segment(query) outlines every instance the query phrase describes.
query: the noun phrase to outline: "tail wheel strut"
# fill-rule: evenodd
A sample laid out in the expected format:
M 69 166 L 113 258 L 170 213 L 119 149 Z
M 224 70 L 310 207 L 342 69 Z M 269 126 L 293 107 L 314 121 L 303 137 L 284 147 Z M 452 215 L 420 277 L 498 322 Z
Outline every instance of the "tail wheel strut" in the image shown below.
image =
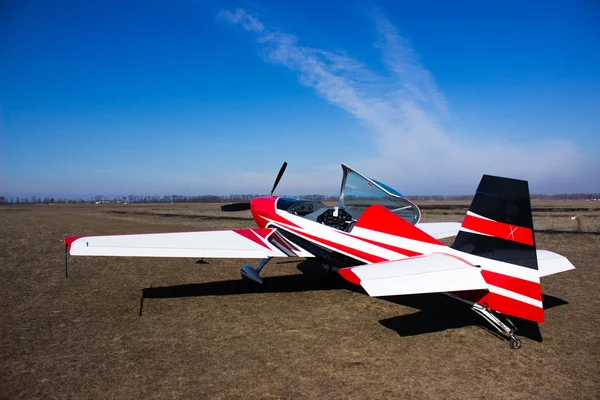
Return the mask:
M 492 312 L 488 308 L 475 303 L 472 306 L 473 311 L 474 311 L 480 315 L 490 323 L 499 333 L 504 335 L 508 337 L 509 343 L 509 347 L 512 349 L 517 350 L 521 348 L 521 340 L 515 337 L 514 334 L 517 330 L 516 328 L 510 319 L 506 318 L 507 322 L 512 326 L 512 328 L 504 323 Z
M 494 327 L 500 334 L 508 339 L 510 348 L 516 350 L 520 349 L 522 344 L 520 339 L 516 338 L 514 334 L 517 330 L 511 320 L 506 317 L 506 321 L 513 327 L 510 327 L 499 319 L 490 309 L 481 305 L 461 298 L 451 293 L 443 293 L 446 295 L 470 305 L 473 311 L 474 311 L 480 315 Z

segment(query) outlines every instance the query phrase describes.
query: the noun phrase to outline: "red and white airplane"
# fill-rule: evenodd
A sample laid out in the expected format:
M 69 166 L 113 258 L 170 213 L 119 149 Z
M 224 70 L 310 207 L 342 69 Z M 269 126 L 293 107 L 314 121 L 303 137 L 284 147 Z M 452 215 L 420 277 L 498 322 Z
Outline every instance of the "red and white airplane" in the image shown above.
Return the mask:
M 499 332 L 507 337 L 511 348 L 520 348 L 522 342 L 514 336 L 515 326 L 505 317 L 510 326 L 501 320 L 502 314 L 542 323 L 544 316 L 540 278 L 575 268 L 566 258 L 553 252 L 536 249 L 528 185 L 526 181 L 484 175 L 469 209 L 462 223 L 419 223 L 421 215 L 418 207 L 404 196 L 382 183 L 367 177 L 342 164 L 343 176 L 339 201 L 334 208 L 317 201 L 272 196 L 286 166 L 284 162 L 269 196 L 256 198 L 249 202 L 224 205 L 222 211 L 250 210 L 259 228 L 235 230 L 78 237 L 72 236 L 64 239 L 66 254 L 96 256 L 177 257 L 204 258 L 253 258 L 262 259 L 256 268 L 246 265 L 241 268 L 242 277 L 262 284 L 260 272 L 268 261 L 276 257 L 316 257 L 328 269 L 338 273 L 351 283 L 362 286 L 370 296 L 389 296 L 428 293 L 442 293 L 466 303 L 476 312 L 481 315 Z M 438 239 L 457 236 L 451 248 L 443 244 Z

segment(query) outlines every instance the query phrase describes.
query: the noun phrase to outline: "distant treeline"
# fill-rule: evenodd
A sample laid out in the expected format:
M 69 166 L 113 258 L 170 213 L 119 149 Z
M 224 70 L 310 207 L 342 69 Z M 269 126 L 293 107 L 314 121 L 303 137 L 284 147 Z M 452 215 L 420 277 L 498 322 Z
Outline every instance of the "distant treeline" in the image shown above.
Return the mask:
M 600 193 L 565 193 L 561 194 L 531 194 L 531 199 L 534 201 L 566 200 L 591 200 L 596 201 L 600 200 Z M 416 201 L 441 201 L 445 200 L 452 201 L 471 201 L 473 198 L 473 194 L 469 195 L 424 195 L 406 196 L 410 199 Z
M 179 195 L 149 196 L 138 196 L 134 195 L 109 197 L 105 196 L 95 196 L 88 198 L 69 198 L 41 197 L 32 196 L 30 197 L 12 197 L 0 196 L 0 205 L 13 204 L 100 204 L 151 203 L 224 203 L 248 201 L 256 197 L 265 196 L 264 194 L 243 194 L 241 195 L 228 195 L 224 196 L 214 195 L 183 196 Z M 532 200 L 589 200 L 600 201 L 600 193 L 574 193 L 570 194 L 532 194 Z M 472 200 L 473 195 L 416 195 L 407 197 L 415 201 L 468 201 Z M 318 201 L 337 201 L 338 195 L 334 195 L 309 194 L 298 197 L 304 199 Z
M 72 198 L 38 197 L 34 196 L 30 197 L 12 197 L 0 196 L 0 204 L 96 204 L 153 203 L 222 203 L 250 201 L 252 199 L 257 197 L 266 196 L 266 194 L 242 194 L 240 195 L 223 195 L 225 196 L 213 195 L 183 196 L 179 195 L 149 196 L 139 196 L 135 195 L 123 196 L 95 196 L 87 198 Z M 322 195 L 316 194 L 300 196 L 304 199 L 319 201 L 336 201 L 339 196 Z

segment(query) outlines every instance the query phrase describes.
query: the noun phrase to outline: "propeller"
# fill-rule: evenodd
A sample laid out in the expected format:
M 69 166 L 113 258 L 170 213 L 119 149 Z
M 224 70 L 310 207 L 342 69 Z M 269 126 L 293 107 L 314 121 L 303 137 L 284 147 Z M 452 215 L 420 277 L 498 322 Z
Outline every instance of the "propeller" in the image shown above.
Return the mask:
M 221 206 L 221 211 L 226 212 L 245 211 L 251 209 L 250 202 L 244 202 L 242 203 L 236 203 L 226 204 Z M 284 162 L 281 167 L 275 181 L 272 189 L 269 195 L 272 196 L 282 177 L 284 173 L 287 166 L 287 162 Z
M 245 202 L 243 203 L 236 203 L 226 204 L 221 206 L 221 211 L 227 212 L 231 212 L 240 211 L 250 210 L 250 204 L 249 202 Z
M 287 162 L 284 162 L 281 167 L 275 181 L 272 189 L 269 195 L 272 196 L 284 173 L 287 166 Z

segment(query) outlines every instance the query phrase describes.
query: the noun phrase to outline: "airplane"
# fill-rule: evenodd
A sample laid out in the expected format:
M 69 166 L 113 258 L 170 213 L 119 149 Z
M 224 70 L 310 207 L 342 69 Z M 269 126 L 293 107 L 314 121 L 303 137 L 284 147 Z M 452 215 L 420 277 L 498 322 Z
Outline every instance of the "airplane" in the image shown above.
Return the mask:
M 543 323 L 544 315 L 540 278 L 575 268 L 567 258 L 549 251 L 536 249 L 528 181 L 483 175 L 471 204 L 462 223 L 448 222 L 420 223 L 421 212 L 415 203 L 383 183 L 368 177 L 342 163 L 343 174 L 339 199 L 336 206 L 330 207 L 318 201 L 275 196 L 274 192 L 287 166 L 284 161 L 269 196 L 255 198 L 248 202 L 222 205 L 221 210 L 227 212 L 250 210 L 258 228 L 214 231 L 73 237 L 63 238 L 65 246 L 65 273 L 68 277 L 67 255 L 85 256 L 179 257 L 200 258 L 256 258 L 261 260 L 256 267 L 245 265 L 240 269 L 241 277 L 262 285 L 261 271 L 271 259 L 279 257 L 317 258 L 328 272 L 337 273 L 349 282 L 360 286 L 372 297 L 431 293 L 442 293 L 467 304 L 507 339 L 511 349 L 521 349 L 521 341 L 515 336 L 516 328 L 507 316 Z M 454 243 L 448 247 L 438 240 L 454 236 Z

